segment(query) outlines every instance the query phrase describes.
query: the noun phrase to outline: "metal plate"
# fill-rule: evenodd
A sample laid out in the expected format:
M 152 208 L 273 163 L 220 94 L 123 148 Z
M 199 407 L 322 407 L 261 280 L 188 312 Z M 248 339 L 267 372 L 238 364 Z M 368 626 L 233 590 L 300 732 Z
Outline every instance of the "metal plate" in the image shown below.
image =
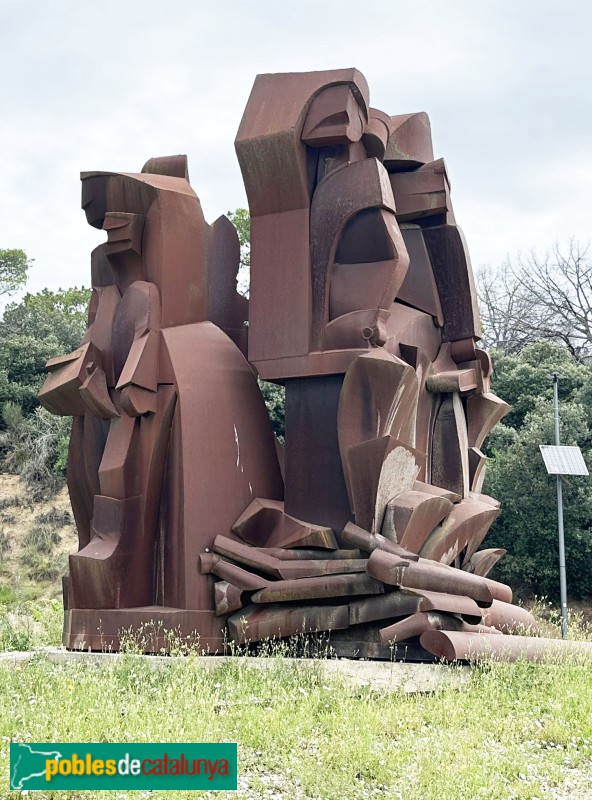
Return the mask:
M 539 445 L 548 474 L 557 475 L 588 475 L 589 473 L 581 452 L 580 448 L 576 446 L 567 446 Z

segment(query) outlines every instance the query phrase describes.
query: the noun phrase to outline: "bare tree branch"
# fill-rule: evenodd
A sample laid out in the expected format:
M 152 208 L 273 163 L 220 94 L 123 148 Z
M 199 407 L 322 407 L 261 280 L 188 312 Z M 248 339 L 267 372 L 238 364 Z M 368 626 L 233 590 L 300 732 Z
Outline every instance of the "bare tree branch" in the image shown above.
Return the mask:
M 580 361 L 592 360 L 592 262 L 588 254 L 591 247 L 572 239 L 563 250 L 557 244 L 541 258 L 533 250 L 527 258 L 518 257 L 514 263 L 508 261 L 496 270 L 483 268 L 477 272 L 478 291 L 486 346 L 498 348 L 507 353 L 517 353 L 527 344 L 540 340 L 559 341 Z

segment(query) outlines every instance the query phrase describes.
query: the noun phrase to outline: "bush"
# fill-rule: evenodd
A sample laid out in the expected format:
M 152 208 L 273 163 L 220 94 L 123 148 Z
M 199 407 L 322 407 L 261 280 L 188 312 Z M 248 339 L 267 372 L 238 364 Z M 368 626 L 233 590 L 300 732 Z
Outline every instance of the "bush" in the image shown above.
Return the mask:
M 43 554 L 50 555 L 61 542 L 61 536 L 58 530 L 50 525 L 45 524 L 43 525 L 36 525 L 29 529 L 24 539 L 24 547 L 29 548 Z
M 67 509 L 62 510 L 54 506 L 47 511 L 36 516 L 35 522 L 43 526 L 47 526 L 48 525 L 60 528 L 73 523 L 73 518 L 71 513 Z
M 24 550 L 21 556 L 21 563 L 25 570 L 26 576 L 33 581 L 55 581 L 66 571 L 66 556 L 60 553 L 45 553 L 30 547 Z
M 54 416 L 42 408 L 37 408 L 32 415 L 25 417 L 17 404 L 9 402 L 3 406 L 2 419 L 7 429 L 0 434 L 0 465 L 3 470 L 19 475 L 30 491 L 30 500 L 37 501 L 52 496 L 64 485 L 65 465 L 63 463 L 63 454 L 68 442 L 71 424 L 70 418 Z
M 7 554 L 11 551 L 12 547 L 12 542 L 10 537 L 8 533 L 4 530 L 0 528 L 0 564 L 1 566 Z
M 61 535 L 59 529 L 72 520 L 68 512 L 62 512 L 54 507 L 47 512 L 36 517 L 35 524 L 30 527 L 23 540 L 23 550 L 21 554 L 20 561 L 28 578 L 35 581 L 54 581 L 66 570 L 66 555 L 56 551 L 61 541 Z

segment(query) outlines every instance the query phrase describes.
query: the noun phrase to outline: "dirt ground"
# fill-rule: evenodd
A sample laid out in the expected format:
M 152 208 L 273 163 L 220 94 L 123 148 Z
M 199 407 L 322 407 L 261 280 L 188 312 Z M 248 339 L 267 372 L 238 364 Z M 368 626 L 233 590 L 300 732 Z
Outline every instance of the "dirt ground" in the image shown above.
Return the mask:
M 34 504 L 29 498 L 26 489 L 17 476 L 0 473 L 0 600 L 9 601 L 61 596 L 61 576 L 67 567 L 67 554 L 77 551 L 77 537 L 66 487 L 49 501 Z M 32 541 L 38 542 L 40 535 L 48 544 L 41 564 L 28 565 L 27 553 L 32 547 Z M 51 577 L 35 577 L 45 570 Z

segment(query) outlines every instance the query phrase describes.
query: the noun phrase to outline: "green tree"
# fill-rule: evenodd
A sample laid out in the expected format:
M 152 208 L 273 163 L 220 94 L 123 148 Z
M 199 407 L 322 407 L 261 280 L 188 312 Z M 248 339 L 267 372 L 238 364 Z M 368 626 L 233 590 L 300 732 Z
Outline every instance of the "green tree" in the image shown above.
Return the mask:
M 91 291 L 83 287 L 54 290 L 45 289 L 35 294 L 26 294 L 20 302 L 8 304 L 4 312 L 0 330 L 3 335 L 26 335 L 41 340 L 53 337 L 66 351 L 77 348 L 86 329 L 87 309 Z
M 24 251 L 20 249 L 0 249 L 0 295 L 8 295 L 13 293 L 24 286 L 27 280 L 28 271 L 32 261 L 28 259 Z
M 19 302 L 10 303 L 6 308 L 0 324 L 0 407 L 2 411 L 0 422 L 0 461 L 2 469 L 19 474 L 35 499 L 51 495 L 63 484 L 67 449 L 71 422 L 68 418 L 56 417 L 38 406 L 37 394 L 45 376 L 45 364 L 50 357 L 69 352 L 78 346 L 86 329 L 87 306 L 90 293 L 87 289 L 76 287 L 55 292 L 45 289 L 36 294 L 28 294 Z
M 91 290 L 75 287 L 55 292 L 45 289 L 36 294 L 27 294 L 20 302 L 10 303 L 6 308 L 0 324 L 0 406 L 7 402 L 17 403 L 27 415 L 38 405 L 37 394 L 45 375 L 45 364 L 48 359 L 60 354 L 69 352 L 78 346 L 86 328 L 86 308 Z
M 259 380 L 259 385 L 268 413 L 273 430 L 278 439 L 283 443 L 285 438 L 285 387 L 271 382 Z
M 579 399 L 578 392 L 591 382 L 592 370 L 590 366 L 582 365 L 563 346 L 545 341 L 540 341 L 525 347 L 518 355 L 507 355 L 498 350 L 492 350 L 491 354 L 494 364 L 493 391 L 512 406 L 511 412 L 504 418 L 503 424 L 518 429 L 524 424 L 526 415 L 534 409 L 541 397 L 550 402 L 553 394 L 551 374 L 558 372 L 563 376 L 559 384 L 559 400 Z
M 509 551 L 492 575 L 508 582 L 522 595 L 537 594 L 556 599 L 558 595 L 558 554 L 555 480 L 547 475 L 538 445 L 554 443 L 552 389 L 549 374 L 556 371 L 565 377 L 560 381 L 560 400 L 561 442 L 567 445 L 579 445 L 589 462 L 592 443 L 592 368 L 578 363 L 566 349 L 548 342 L 541 342 L 528 346 L 516 357 L 493 352 L 495 370 L 492 390 L 514 405 L 514 409 L 493 431 L 486 444 L 489 457 L 484 491 L 502 502 L 502 514 L 494 524 L 485 542 L 484 547 L 504 547 Z M 592 595 L 592 480 L 582 477 L 564 478 L 564 502 L 568 585 L 569 597 L 576 598 Z

